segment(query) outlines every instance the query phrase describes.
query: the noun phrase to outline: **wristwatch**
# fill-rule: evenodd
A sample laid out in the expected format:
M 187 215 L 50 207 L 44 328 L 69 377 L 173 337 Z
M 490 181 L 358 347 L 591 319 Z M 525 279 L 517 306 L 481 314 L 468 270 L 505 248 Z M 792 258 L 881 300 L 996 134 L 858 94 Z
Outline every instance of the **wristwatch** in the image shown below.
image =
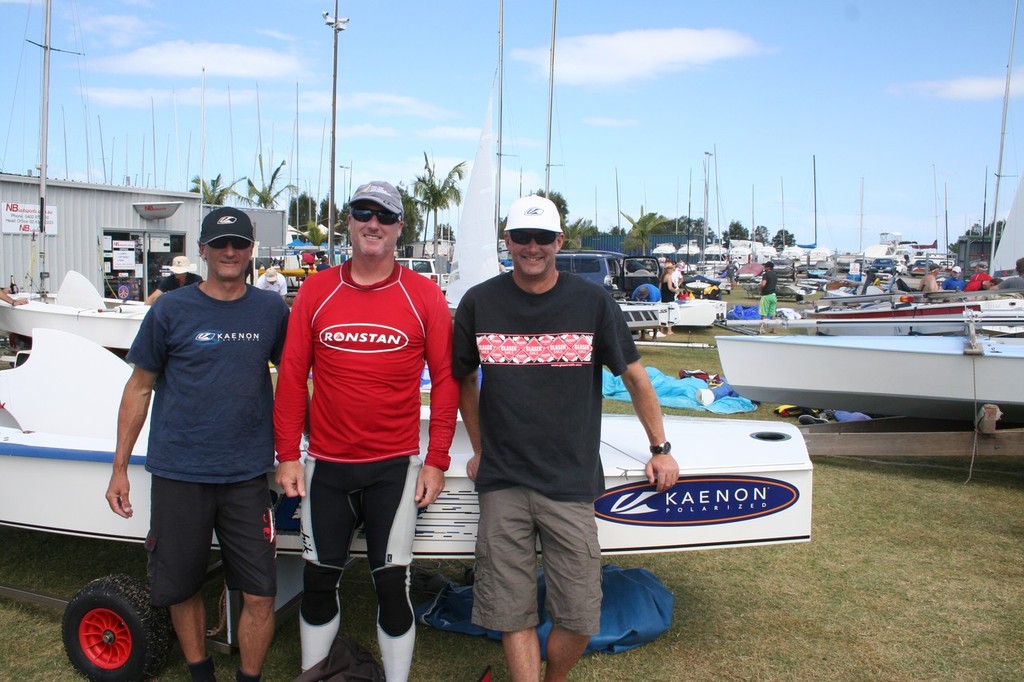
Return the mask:
M 650 446 L 650 451 L 652 455 L 665 455 L 670 454 L 671 450 L 671 442 L 666 441 L 658 445 Z

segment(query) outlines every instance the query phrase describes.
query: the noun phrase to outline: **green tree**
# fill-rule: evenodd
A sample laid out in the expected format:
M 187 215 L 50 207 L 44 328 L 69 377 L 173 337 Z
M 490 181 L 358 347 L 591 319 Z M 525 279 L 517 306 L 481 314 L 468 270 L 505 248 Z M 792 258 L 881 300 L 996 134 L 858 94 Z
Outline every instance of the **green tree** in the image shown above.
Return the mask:
M 753 241 L 759 242 L 763 244 L 769 244 L 769 229 L 761 224 L 754 229 L 752 237 Z
M 772 239 L 771 243 L 774 248 L 781 252 L 783 248 L 794 245 L 796 243 L 794 235 L 785 229 L 780 229 Z
M 734 221 L 730 223 L 728 230 L 728 236 L 730 240 L 750 240 L 750 235 L 748 231 L 740 221 Z
M 651 235 L 658 233 L 658 229 L 667 223 L 671 222 L 669 218 L 656 213 L 645 213 L 641 205 L 639 218 L 635 219 L 622 211 L 622 216 L 632 225 L 623 243 L 623 248 L 629 251 L 635 250 L 643 253 L 647 252 Z
M 294 185 L 290 184 L 280 188 L 276 186 L 286 162 L 284 160 L 273 170 L 268 184 L 265 180 L 262 153 L 258 157 L 260 176 L 260 185 L 258 186 L 254 183 L 252 178 L 247 178 L 247 195 L 243 200 L 250 205 L 265 208 L 275 208 L 278 200 L 283 194 L 294 194 L 298 192 L 298 188 Z
M 400 183 L 397 187 L 402 200 L 403 210 L 403 229 L 398 241 L 399 246 L 411 244 L 419 240 L 419 234 L 422 227 L 422 217 L 420 213 L 420 205 L 416 198 L 407 191 L 404 185 Z
M 423 174 L 416 177 L 413 187 L 413 193 L 426 213 L 429 222 L 429 218 L 433 213 L 435 253 L 437 252 L 436 245 L 439 239 L 438 212 L 447 208 L 454 203 L 457 207 L 461 203 L 462 195 L 457 182 L 463 179 L 465 162 L 459 163 L 450 170 L 443 180 L 439 179 L 425 151 L 424 153 L 425 166 Z
M 328 236 L 328 232 L 314 221 L 311 220 L 306 223 L 304 230 L 299 231 L 299 235 L 306 241 L 318 247 L 327 242 Z
M 192 184 L 190 191 L 194 193 L 201 193 L 202 197 L 202 203 L 209 205 L 224 205 L 227 199 L 239 196 L 233 187 L 241 180 L 236 180 L 228 185 L 222 185 L 222 175 L 220 173 L 208 183 L 197 175 L 192 178 Z
M 317 201 L 307 193 L 303 192 L 297 196 L 290 198 L 288 212 L 288 223 L 293 226 L 298 230 L 311 221 L 316 222 L 323 222 L 318 220 L 317 211 Z
M 597 229 L 589 219 L 580 218 L 563 226 L 563 230 L 565 237 L 564 248 L 571 250 L 579 250 L 582 246 L 582 241 L 583 237 L 597 235 Z

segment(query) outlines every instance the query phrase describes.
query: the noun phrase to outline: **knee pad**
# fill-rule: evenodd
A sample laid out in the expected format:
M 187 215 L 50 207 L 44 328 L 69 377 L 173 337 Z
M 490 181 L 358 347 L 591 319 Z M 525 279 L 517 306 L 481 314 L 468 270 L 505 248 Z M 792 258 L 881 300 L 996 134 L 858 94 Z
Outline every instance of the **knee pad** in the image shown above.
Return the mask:
M 378 625 L 389 637 L 397 637 L 406 633 L 413 625 L 413 611 L 409 598 L 409 572 L 407 566 L 388 566 L 377 570 L 372 573 L 378 604 Z
M 300 609 L 301 616 L 311 625 L 322 625 L 332 620 L 340 611 L 338 596 L 338 588 L 343 571 L 336 568 L 322 566 L 308 562 L 304 565 L 303 576 L 303 593 Z

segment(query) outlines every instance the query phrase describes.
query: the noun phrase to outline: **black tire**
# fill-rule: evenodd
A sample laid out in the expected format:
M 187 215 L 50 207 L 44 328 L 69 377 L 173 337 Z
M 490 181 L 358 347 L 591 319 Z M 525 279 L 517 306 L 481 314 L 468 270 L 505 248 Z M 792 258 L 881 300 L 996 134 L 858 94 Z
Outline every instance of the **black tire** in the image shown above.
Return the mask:
M 166 609 L 153 607 L 149 602 L 149 591 L 144 581 L 128 575 L 111 575 L 90 582 L 73 597 L 65 609 L 62 624 L 62 636 L 65 649 L 74 669 L 90 680 L 108 682 L 123 682 L 149 680 L 164 666 L 171 640 L 170 620 Z

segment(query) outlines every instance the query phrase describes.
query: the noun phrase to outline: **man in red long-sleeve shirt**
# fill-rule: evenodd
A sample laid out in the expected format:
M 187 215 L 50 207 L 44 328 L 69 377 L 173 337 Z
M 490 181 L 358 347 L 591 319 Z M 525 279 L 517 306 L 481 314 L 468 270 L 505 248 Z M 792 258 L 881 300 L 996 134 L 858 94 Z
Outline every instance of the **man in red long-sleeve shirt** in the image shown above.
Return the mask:
M 359 187 L 351 198 L 349 228 L 352 258 L 305 280 L 294 302 L 278 379 L 274 413 L 275 440 L 279 464 L 276 479 L 288 496 L 302 496 L 301 517 L 305 564 L 300 626 L 303 671 L 326 657 L 341 621 L 337 591 L 354 532 L 361 523 L 365 528 L 369 560 L 378 602 L 378 639 L 388 681 L 405 680 L 410 670 L 415 634 L 408 585 L 417 507 L 427 507 L 443 488 L 455 426 L 459 388 L 451 374 L 452 327 L 450 311 L 438 284 L 396 264 L 394 250 L 403 225 L 401 196 L 390 183 L 375 181 Z M 425 360 L 432 379 L 428 452 L 420 460 L 420 380 Z M 309 408 L 309 445 L 305 466 L 299 460 L 299 446 Z M 306 385 L 312 368 L 313 393 L 310 399 Z

